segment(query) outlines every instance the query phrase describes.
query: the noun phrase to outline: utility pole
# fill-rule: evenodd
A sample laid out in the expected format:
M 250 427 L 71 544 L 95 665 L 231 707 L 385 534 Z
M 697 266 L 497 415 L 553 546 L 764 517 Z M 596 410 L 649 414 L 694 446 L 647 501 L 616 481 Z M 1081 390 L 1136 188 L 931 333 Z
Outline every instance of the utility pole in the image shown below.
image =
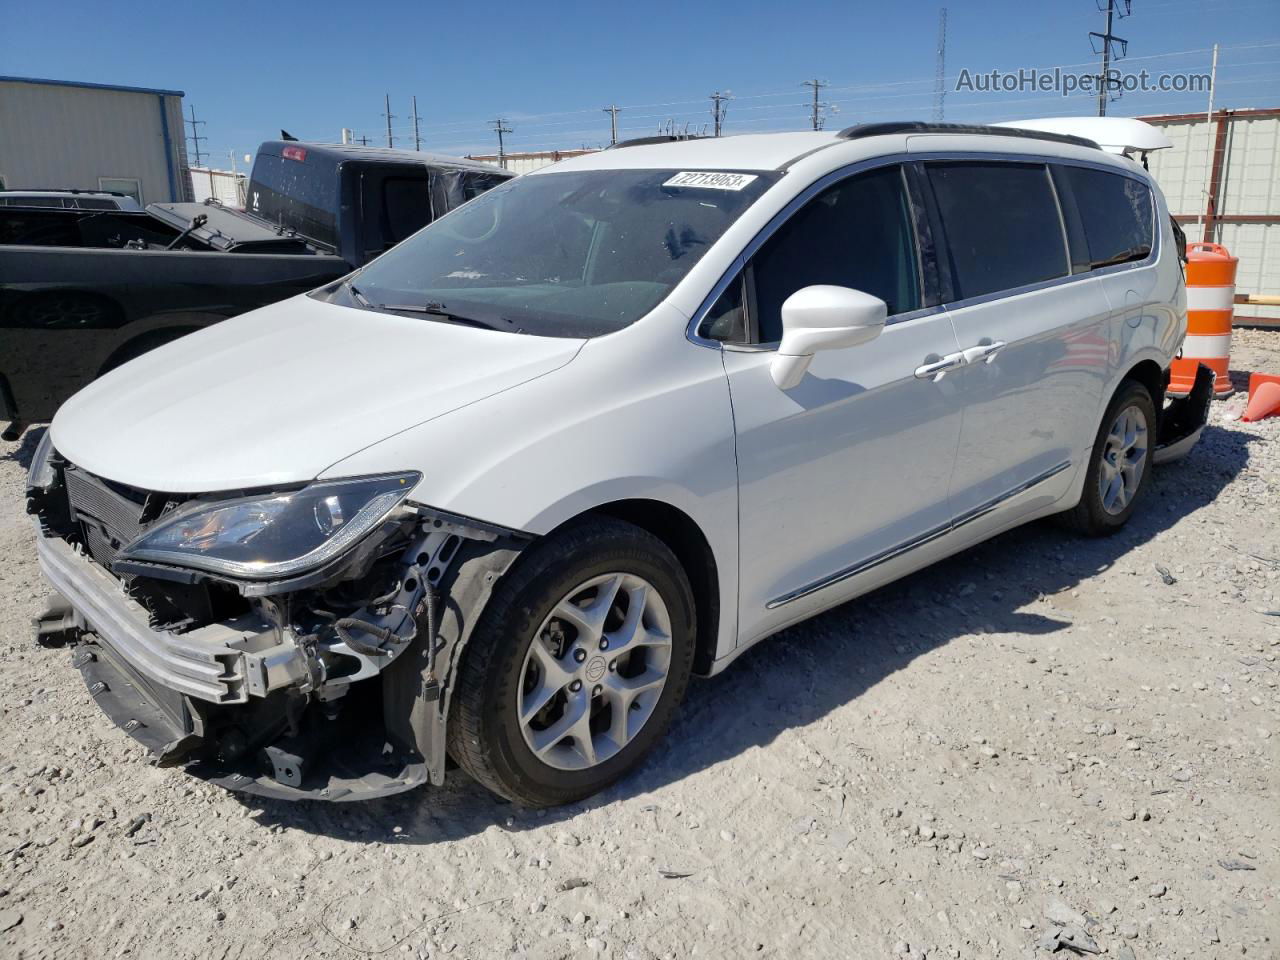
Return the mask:
M 1094 45 L 1095 53 L 1101 53 L 1102 59 L 1098 96 L 1098 116 L 1105 116 L 1108 97 L 1111 88 L 1110 79 L 1110 67 L 1113 54 L 1116 60 L 1122 59 L 1127 53 L 1127 40 L 1112 34 L 1113 14 L 1122 18 L 1131 12 L 1131 0 L 1097 0 L 1099 8 L 1105 13 L 1105 33 L 1090 32 L 1091 44 L 1096 37 L 1102 45 L 1100 50 Z M 1123 4 L 1122 11 L 1119 4 Z
M 195 116 L 194 109 L 194 105 L 190 105 L 190 119 L 185 120 L 186 124 L 190 125 L 191 129 L 191 133 L 188 138 L 192 143 L 194 158 L 194 167 L 201 167 L 201 153 L 200 142 L 206 140 L 206 137 L 198 135 L 198 125 L 205 125 L 205 121 L 198 121 Z
M 731 97 L 731 91 L 726 91 L 722 94 L 719 90 L 709 96 L 713 104 L 713 128 L 715 137 L 720 137 L 722 133 L 723 122 L 727 114 L 727 102 Z
M 394 119 L 394 115 L 390 114 L 389 99 L 389 94 L 385 94 L 384 99 L 385 111 L 383 115 L 386 120 L 386 135 L 388 148 L 394 148 L 394 142 L 392 132 L 392 119 Z
M 512 128 L 506 125 L 506 121 L 502 117 L 491 121 L 493 125 L 498 138 L 498 164 L 501 168 L 506 169 L 504 134 L 513 132 Z
M 1210 193 L 1216 138 L 1213 126 L 1213 115 L 1219 47 L 1216 42 L 1213 47 L 1211 67 L 1208 106 L 1206 117 L 1207 141 L 1205 193 L 1207 204 L 1212 204 L 1216 210 L 1217 198 Z M 1197 218 L 1197 231 L 1201 229 L 1204 219 L 1204 211 L 1206 203 L 1201 203 L 1201 213 Z M 1211 231 L 1207 230 L 1202 237 L 1203 242 L 1211 242 Z
M 368 146 L 368 138 L 366 135 L 362 135 L 359 139 L 362 146 Z
M 616 105 L 610 105 L 609 107 L 603 108 L 603 112 L 609 113 L 611 117 L 611 136 L 610 141 L 611 145 L 617 144 L 617 115 L 620 108 Z
M 419 122 L 421 118 L 419 117 L 416 105 L 416 94 L 412 98 L 412 107 L 413 133 L 415 144 L 415 150 L 421 151 L 421 141 L 419 131 Z
M 945 59 L 947 16 L 947 7 L 942 7 L 939 12 L 939 21 L 936 60 L 935 91 L 935 99 L 933 115 L 934 122 L 943 123 L 945 112 Z
M 819 101 L 820 88 L 827 86 L 827 82 L 816 79 L 803 81 L 801 85 L 810 86 L 813 91 L 811 114 L 812 130 L 817 131 L 821 130 L 823 125 L 822 114 L 825 105 Z

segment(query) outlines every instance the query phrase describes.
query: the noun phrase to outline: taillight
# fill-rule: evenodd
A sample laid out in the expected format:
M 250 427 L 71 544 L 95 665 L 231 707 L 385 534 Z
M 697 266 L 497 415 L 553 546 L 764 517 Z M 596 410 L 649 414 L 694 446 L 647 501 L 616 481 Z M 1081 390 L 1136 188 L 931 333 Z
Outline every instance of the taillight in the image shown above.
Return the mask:
M 282 155 L 285 159 L 289 159 L 299 162 L 305 162 L 307 150 L 304 148 L 292 146 L 283 147 Z

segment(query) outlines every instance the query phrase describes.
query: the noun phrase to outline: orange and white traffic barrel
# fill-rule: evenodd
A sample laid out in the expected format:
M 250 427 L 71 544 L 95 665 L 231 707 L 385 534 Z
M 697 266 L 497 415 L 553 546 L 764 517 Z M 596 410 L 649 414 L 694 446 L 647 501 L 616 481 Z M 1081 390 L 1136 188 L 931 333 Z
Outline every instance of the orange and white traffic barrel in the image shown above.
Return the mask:
M 1238 258 L 1233 256 L 1221 245 L 1214 243 L 1188 243 L 1186 273 L 1188 327 L 1181 358 L 1173 360 L 1168 394 L 1177 396 L 1188 395 L 1193 385 L 1198 364 L 1203 363 L 1216 373 L 1215 395 L 1222 396 L 1232 391 L 1228 370 Z

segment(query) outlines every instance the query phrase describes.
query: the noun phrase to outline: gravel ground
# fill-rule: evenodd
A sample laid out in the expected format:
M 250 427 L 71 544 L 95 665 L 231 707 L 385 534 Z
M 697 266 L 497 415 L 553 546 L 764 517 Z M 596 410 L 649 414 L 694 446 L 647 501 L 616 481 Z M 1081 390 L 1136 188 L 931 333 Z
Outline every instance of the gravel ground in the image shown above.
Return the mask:
M 39 431 L 0 450 L 0 957 L 501 957 L 1039 957 L 1051 949 L 1124 958 L 1280 957 L 1280 821 L 1276 773 L 1280 726 L 1280 419 L 1242 425 L 1239 398 L 1214 404 L 1212 423 L 1189 460 L 1160 470 L 1149 498 L 1122 535 L 1103 541 L 1079 541 L 1042 522 L 1023 528 L 769 640 L 720 678 L 696 684 L 667 742 L 638 774 L 588 803 L 543 813 L 502 804 L 456 772 L 447 787 L 357 806 L 250 803 L 172 770 L 159 770 L 92 705 L 65 651 L 36 648 L 28 625 L 44 599 L 22 503 L 23 474 Z M 1280 333 L 1240 332 L 1233 360 L 1240 369 L 1280 370 Z

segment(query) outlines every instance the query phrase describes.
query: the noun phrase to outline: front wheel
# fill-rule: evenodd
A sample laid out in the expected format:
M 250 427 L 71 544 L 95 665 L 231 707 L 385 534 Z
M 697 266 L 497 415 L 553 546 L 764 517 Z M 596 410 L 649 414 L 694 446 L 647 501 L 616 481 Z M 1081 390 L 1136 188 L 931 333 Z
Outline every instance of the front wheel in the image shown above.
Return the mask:
M 1115 532 L 1127 522 L 1150 482 L 1152 455 L 1156 438 L 1157 424 L 1154 404 L 1146 387 L 1134 381 L 1126 381 L 1117 392 L 1104 416 L 1091 453 L 1081 499 L 1078 505 L 1062 516 L 1069 527 L 1090 536 L 1103 536 Z
M 637 527 L 611 518 L 593 518 L 554 533 L 531 547 L 502 580 L 478 622 L 460 667 L 449 723 L 449 750 L 461 767 L 494 792 L 532 807 L 574 802 L 605 788 L 635 766 L 667 729 L 689 682 L 694 652 L 695 620 L 692 592 L 680 563 L 661 541 Z

